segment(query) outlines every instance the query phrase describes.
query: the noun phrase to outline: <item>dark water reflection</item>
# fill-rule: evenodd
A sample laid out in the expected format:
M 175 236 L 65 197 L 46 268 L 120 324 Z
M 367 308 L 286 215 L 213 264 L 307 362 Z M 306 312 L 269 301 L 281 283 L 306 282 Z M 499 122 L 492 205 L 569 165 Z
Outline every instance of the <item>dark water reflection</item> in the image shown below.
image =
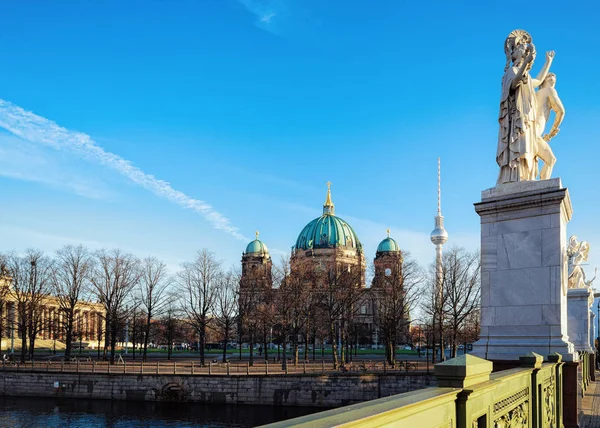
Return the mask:
M 324 409 L 239 405 L 214 405 L 171 403 L 152 403 L 97 400 L 8 397 L 0 397 L 0 427 L 38 428 L 45 427 L 49 428 L 60 427 L 102 428 L 109 427 L 122 428 L 145 427 L 250 427 L 291 418 L 319 411 Z

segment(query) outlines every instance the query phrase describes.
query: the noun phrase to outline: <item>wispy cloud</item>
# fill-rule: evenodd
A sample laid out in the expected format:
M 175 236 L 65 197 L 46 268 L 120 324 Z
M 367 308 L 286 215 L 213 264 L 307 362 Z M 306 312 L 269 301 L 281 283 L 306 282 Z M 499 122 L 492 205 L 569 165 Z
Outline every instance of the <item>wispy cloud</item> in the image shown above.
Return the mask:
M 278 12 L 276 8 L 275 0 L 238 0 L 242 5 L 256 17 L 255 25 L 259 28 L 274 34 L 279 35 L 279 28 L 275 25 L 278 18 Z
M 112 193 L 102 181 L 83 172 L 71 167 L 63 157 L 53 150 L 34 144 L 13 135 L 0 133 L 0 176 L 25 181 L 41 183 L 47 186 L 57 189 L 65 189 L 78 195 L 93 199 L 106 199 L 111 197 Z
M 92 162 L 98 163 L 114 170 L 140 186 L 180 206 L 194 211 L 202 215 L 215 229 L 224 231 L 237 239 L 245 241 L 250 240 L 240 233 L 237 227 L 233 226 L 229 220 L 204 201 L 193 198 L 173 188 L 168 182 L 158 179 L 136 167 L 129 161 L 115 154 L 106 151 L 86 134 L 61 127 L 52 121 L 27 111 L 6 101 L 0 99 L 0 127 L 30 142 L 43 145 L 61 151 L 66 151 L 74 153 Z

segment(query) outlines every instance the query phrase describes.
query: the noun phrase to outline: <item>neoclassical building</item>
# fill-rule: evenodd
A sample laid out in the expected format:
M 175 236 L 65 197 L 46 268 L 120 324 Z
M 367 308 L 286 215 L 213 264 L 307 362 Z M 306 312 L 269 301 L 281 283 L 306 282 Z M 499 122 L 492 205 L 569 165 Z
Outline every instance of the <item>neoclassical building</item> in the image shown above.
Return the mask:
M 362 245 L 356 233 L 348 222 L 335 215 L 335 207 L 331 195 L 331 183 L 327 183 L 328 187 L 322 215 L 312 220 L 301 230 L 291 251 L 290 264 L 291 273 L 306 275 L 306 286 L 317 292 L 327 285 L 327 281 L 331 281 L 333 277 L 339 278 L 341 271 L 354 282 L 353 286 L 364 290 L 368 288 L 366 282 L 366 260 Z M 242 255 L 242 275 L 240 285 L 240 295 L 246 295 L 254 291 L 267 290 L 273 287 L 272 272 L 272 262 L 266 245 L 258 239 L 258 232 L 255 240 L 249 243 Z M 378 246 L 374 261 L 374 275 L 370 290 L 383 290 L 386 282 L 385 278 L 393 273 L 401 275 L 403 259 L 401 249 L 395 240 L 391 238 L 388 229 L 388 235 Z M 377 326 L 374 318 L 376 299 L 372 299 L 377 293 L 365 293 L 365 297 L 354 303 L 355 311 L 354 321 L 363 333 L 369 336 L 371 343 L 377 342 Z
M 75 321 L 73 329 L 77 333 L 76 338 L 86 342 L 91 347 L 103 346 L 104 312 L 102 305 L 97 303 L 81 301 L 75 306 Z M 7 272 L 1 272 L 0 277 L 0 288 L 4 301 L 0 309 L 0 321 L 2 325 L 2 336 L 6 339 L 12 337 L 15 341 L 21 338 L 24 333 L 19 328 L 19 322 L 18 299 L 11 288 L 11 278 Z M 46 339 L 64 341 L 65 337 L 63 318 L 63 313 L 60 308 L 60 303 L 57 297 L 50 295 L 45 295 L 41 301 L 40 308 L 40 326 L 38 339 Z

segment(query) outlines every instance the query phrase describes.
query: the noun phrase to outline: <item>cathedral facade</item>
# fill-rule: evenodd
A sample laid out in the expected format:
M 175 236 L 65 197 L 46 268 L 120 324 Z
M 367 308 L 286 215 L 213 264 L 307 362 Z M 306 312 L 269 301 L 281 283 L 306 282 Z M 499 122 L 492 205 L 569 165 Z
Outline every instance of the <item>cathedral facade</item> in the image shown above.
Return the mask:
M 309 296 L 324 296 L 328 293 L 335 293 L 336 299 L 345 301 L 352 313 L 352 341 L 366 347 L 378 343 L 382 334 L 378 329 L 377 316 L 381 298 L 391 277 L 396 277 L 402 273 L 402 252 L 397 242 L 388 235 L 379 245 L 374 260 L 374 273 L 372 283 L 367 287 L 366 260 L 362 245 L 356 233 L 348 222 L 335 215 L 335 208 L 331 196 L 330 182 L 328 188 L 322 215 L 309 222 L 300 232 L 292 249 L 289 261 L 289 276 L 302 277 Z M 241 300 L 252 305 L 264 304 L 268 289 L 277 294 L 277 285 L 274 288 L 271 257 L 265 244 L 259 240 L 257 232 L 256 239 L 249 243 L 242 257 L 242 275 L 240 285 Z M 317 317 L 318 306 L 311 314 Z M 356 300 L 351 296 L 356 291 Z M 312 300 L 323 301 L 317 298 Z

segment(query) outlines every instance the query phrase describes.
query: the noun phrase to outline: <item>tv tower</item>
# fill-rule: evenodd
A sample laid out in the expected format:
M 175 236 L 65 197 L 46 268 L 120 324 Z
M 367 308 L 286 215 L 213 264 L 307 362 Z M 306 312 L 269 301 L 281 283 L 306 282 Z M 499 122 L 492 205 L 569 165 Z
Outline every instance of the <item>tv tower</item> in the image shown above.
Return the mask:
M 443 244 L 447 242 L 448 238 L 448 234 L 444 228 L 443 217 L 441 210 L 441 184 L 440 159 L 438 156 L 438 210 L 435 219 L 435 228 L 431 233 L 430 238 L 436 249 L 436 278 L 434 302 L 434 320 L 433 318 L 434 332 L 433 336 L 435 339 L 435 334 L 436 314 L 438 315 L 438 326 L 441 327 L 443 322 L 443 316 L 441 307 L 443 296 L 443 261 L 442 257 L 443 253 Z M 440 333 L 440 360 L 444 361 L 444 353 L 443 338 Z M 435 340 L 434 338 L 434 359 L 435 357 Z M 443 330 L 440 327 L 440 332 Z

